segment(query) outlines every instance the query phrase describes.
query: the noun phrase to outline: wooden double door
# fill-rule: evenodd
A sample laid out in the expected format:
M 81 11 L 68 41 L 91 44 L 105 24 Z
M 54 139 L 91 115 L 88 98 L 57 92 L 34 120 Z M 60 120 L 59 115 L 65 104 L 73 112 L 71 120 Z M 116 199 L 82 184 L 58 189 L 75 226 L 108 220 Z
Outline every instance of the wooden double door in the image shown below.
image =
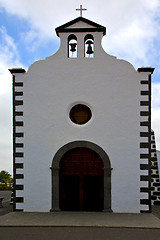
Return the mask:
M 62 158 L 60 162 L 60 170 L 59 183 L 60 190 L 59 188 L 60 198 L 60 209 L 63 211 L 103 211 L 104 187 L 103 164 L 102 160 L 98 154 L 92 150 L 85 148 L 76 148 L 67 152 Z

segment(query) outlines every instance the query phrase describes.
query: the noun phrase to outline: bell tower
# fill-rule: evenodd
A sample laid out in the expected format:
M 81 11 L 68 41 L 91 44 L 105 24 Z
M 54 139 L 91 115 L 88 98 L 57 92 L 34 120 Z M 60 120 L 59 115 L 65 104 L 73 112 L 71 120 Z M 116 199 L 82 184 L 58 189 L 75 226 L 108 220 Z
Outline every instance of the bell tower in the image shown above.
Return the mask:
M 97 57 L 100 52 L 101 45 L 101 41 L 102 37 L 106 34 L 106 28 L 81 16 L 61 26 L 56 28 L 56 33 L 59 38 L 60 36 L 61 42 L 61 46 L 59 51 L 60 51 L 64 58 L 64 54 L 65 54 L 67 58 L 75 58 L 79 59 L 86 58 L 92 58 Z

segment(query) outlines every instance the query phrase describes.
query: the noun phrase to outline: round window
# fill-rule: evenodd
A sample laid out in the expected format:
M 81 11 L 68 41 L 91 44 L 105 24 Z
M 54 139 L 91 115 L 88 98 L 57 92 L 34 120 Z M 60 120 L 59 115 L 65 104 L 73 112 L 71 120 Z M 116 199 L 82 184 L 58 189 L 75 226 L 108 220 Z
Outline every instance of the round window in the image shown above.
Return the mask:
M 81 125 L 86 123 L 91 119 L 92 115 L 90 108 L 85 105 L 81 104 L 77 104 L 79 105 L 75 105 L 74 108 L 73 106 L 70 112 L 70 117 L 71 121 L 77 124 Z

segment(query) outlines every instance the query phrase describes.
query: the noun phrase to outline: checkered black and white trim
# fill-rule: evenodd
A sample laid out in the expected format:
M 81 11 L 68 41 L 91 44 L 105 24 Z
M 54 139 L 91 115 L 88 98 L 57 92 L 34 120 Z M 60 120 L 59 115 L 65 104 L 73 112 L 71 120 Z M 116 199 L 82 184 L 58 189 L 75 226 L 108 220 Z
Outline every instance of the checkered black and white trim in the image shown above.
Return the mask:
M 23 172 L 24 164 L 23 160 L 24 154 L 23 147 L 24 149 L 24 140 L 23 142 L 24 137 L 24 133 L 23 128 L 24 124 L 23 119 L 23 83 L 21 80 L 20 76 L 25 73 L 25 70 L 20 68 L 21 69 L 11 69 L 9 70 L 11 73 L 13 77 L 13 176 L 14 180 L 13 185 L 13 210 L 16 211 L 23 211 L 22 203 L 24 202 L 24 195 L 23 191 L 24 189 L 24 185 L 23 180 L 24 182 L 24 176 Z
M 151 168 L 150 170 L 151 162 L 151 75 L 155 69 L 148 67 L 145 68 L 138 68 L 138 71 L 140 75 L 140 128 L 140 139 L 141 137 L 140 146 L 141 151 L 140 156 L 140 169 L 141 173 L 140 176 L 141 186 L 140 190 L 141 196 L 140 202 L 141 206 L 141 212 L 151 212 Z

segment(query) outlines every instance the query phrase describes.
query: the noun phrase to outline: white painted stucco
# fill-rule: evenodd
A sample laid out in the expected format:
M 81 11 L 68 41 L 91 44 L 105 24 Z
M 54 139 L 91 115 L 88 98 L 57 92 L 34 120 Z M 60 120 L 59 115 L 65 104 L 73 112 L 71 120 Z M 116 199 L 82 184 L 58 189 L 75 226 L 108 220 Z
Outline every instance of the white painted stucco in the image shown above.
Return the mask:
M 139 212 L 142 206 L 140 208 L 140 198 L 146 198 L 146 194 L 140 194 L 140 89 L 140 79 L 142 79 L 142 73 L 137 72 L 129 62 L 117 59 L 105 53 L 101 46 L 101 41 L 103 34 L 100 32 L 90 32 L 94 38 L 94 58 L 84 58 L 84 38 L 87 33 L 73 33 L 77 36 L 78 52 L 78 58 L 68 58 L 67 47 L 67 40 L 69 33 L 60 33 L 61 45 L 58 52 L 42 61 L 38 61 L 31 65 L 27 73 L 16 75 L 24 84 L 23 91 L 23 95 L 24 145 L 24 180 L 16 180 L 24 184 L 24 190 L 17 194 L 24 197 L 24 203 L 17 204 L 17 208 L 22 208 L 26 211 L 50 211 L 52 203 L 52 196 L 51 167 L 53 158 L 58 150 L 64 145 L 72 141 L 83 140 L 95 143 L 101 147 L 109 156 L 112 168 L 111 183 L 112 208 L 113 212 Z M 69 118 L 69 111 L 76 103 L 83 103 L 90 107 L 92 113 L 92 117 L 90 121 L 84 125 L 77 125 L 71 122 Z M 147 79 L 148 74 L 146 72 L 143 79 Z M 79 22 L 75 27 L 82 27 Z

